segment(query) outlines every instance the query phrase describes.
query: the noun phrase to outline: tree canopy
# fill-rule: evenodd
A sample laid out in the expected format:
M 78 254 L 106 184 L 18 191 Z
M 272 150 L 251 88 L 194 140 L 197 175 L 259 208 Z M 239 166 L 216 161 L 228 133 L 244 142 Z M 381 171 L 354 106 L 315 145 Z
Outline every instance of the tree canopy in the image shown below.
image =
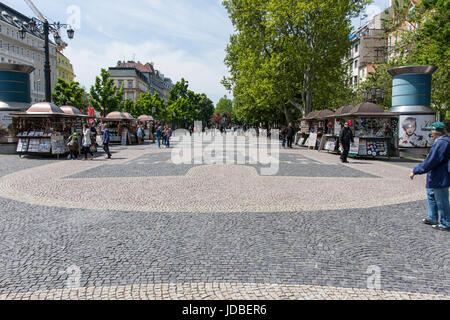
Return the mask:
M 231 76 L 223 80 L 224 86 L 234 93 L 237 117 L 251 120 L 266 121 L 283 114 L 287 122 L 292 121 L 294 117 L 304 115 L 315 109 L 336 108 L 341 106 L 351 98 L 352 92 L 348 85 L 346 67 L 344 59 L 350 49 L 351 18 L 359 14 L 369 0 L 338 0 L 334 1 L 322 0 L 309 1 L 305 0 L 227 0 L 223 3 L 237 32 L 230 37 L 225 62 L 229 69 Z

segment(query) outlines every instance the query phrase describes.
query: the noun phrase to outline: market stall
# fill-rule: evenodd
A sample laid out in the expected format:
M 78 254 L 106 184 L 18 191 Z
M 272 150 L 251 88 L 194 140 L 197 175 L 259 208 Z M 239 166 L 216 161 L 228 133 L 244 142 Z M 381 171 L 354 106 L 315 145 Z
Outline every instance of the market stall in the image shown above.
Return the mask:
M 308 116 L 301 120 L 301 128 L 299 133 L 301 136 L 298 140 L 298 145 L 307 147 L 315 149 L 320 147 L 322 139 L 322 137 L 330 131 L 327 120 L 327 116 L 328 117 L 334 114 L 334 112 L 330 110 L 320 110 L 311 112 Z
M 75 132 L 81 133 L 81 128 L 84 121 L 89 117 L 73 110 L 72 107 L 66 106 L 64 112 L 61 108 L 51 103 L 43 102 L 32 105 L 26 112 L 12 114 L 13 122 L 13 130 L 18 142 L 16 152 L 22 155 L 27 154 L 33 154 L 62 155 L 69 152 L 66 142 L 69 137 Z
M 327 133 L 323 135 L 320 146 L 319 147 L 319 151 L 325 150 L 329 152 L 338 152 L 338 148 L 339 146 L 338 141 L 341 129 L 343 128 L 345 120 L 342 117 L 343 114 L 348 114 L 353 110 L 354 106 L 348 105 L 350 106 L 344 106 L 335 111 L 335 113 L 326 117 L 325 116 L 326 125 L 328 129 Z
M 354 142 L 351 147 L 349 156 L 354 157 L 362 156 L 379 157 L 390 157 L 398 155 L 398 129 L 399 115 L 396 113 L 386 112 L 382 107 L 375 104 L 366 102 L 355 106 L 350 112 L 339 115 L 342 122 L 348 121 L 355 137 Z
M 129 113 L 117 112 L 117 111 L 109 114 L 104 118 L 102 120 L 103 125 L 107 124 L 109 126 L 110 136 L 110 143 L 115 144 L 130 145 L 137 144 L 136 129 L 137 131 L 137 122 Z

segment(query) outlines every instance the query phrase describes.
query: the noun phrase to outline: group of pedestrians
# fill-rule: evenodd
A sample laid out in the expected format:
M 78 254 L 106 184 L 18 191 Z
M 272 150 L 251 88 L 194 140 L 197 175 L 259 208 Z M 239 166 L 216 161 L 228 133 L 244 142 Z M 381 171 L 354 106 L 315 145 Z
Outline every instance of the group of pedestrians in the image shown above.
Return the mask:
M 295 134 L 295 128 L 294 128 L 292 123 L 289 123 L 288 127 L 283 126 L 280 132 L 280 133 L 282 140 L 282 147 L 283 149 L 290 148 L 288 149 L 293 149 L 293 145 Z
M 75 132 L 70 136 L 67 142 L 67 146 L 69 147 L 69 153 L 68 160 L 76 160 L 84 155 L 83 161 L 88 160 L 88 155 L 90 155 L 89 159 L 93 160 L 97 151 L 98 144 L 97 143 L 97 129 L 93 126 L 88 127 L 85 123 L 82 127 L 82 136 L 80 136 Z M 109 130 L 107 125 L 105 125 L 104 132 L 102 136 L 103 148 L 106 154 L 108 159 L 111 159 L 111 154 L 109 150 L 110 135 Z
M 173 132 L 169 125 L 162 126 L 164 125 L 159 124 L 156 128 L 155 134 L 158 145 L 158 148 L 161 149 L 161 147 L 170 148 L 170 140 L 172 136 Z

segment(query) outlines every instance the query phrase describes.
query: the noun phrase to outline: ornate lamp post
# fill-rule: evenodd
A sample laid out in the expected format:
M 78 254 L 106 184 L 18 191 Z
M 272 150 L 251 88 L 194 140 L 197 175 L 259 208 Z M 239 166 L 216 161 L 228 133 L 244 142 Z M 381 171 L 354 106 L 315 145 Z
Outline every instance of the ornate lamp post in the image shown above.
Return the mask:
M 50 61 L 49 42 L 49 38 L 50 32 L 54 32 L 54 40 L 57 45 L 61 45 L 61 38 L 59 32 L 61 28 L 66 28 L 69 39 L 73 39 L 75 32 L 71 26 L 67 24 L 55 23 L 51 24 L 46 20 L 43 22 L 34 20 L 30 20 L 28 23 L 23 25 L 19 32 L 20 37 L 23 41 L 25 39 L 27 31 L 25 25 L 28 27 L 31 33 L 34 33 L 38 31 L 44 35 L 45 41 L 45 61 L 44 65 L 45 81 L 45 90 L 46 102 L 51 102 L 51 70 Z
M 367 102 L 371 102 L 377 104 L 381 104 L 384 100 L 385 96 L 385 92 L 383 89 L 379 89 L 375 86 L 371 88 L 371 89 L 363 91 L 364 97 L 364 101 Z

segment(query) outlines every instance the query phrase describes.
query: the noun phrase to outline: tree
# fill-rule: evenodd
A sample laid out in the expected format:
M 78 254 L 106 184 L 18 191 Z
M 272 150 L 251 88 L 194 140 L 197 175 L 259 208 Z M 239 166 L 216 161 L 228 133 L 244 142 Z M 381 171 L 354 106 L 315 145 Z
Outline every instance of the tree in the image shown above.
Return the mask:
M 313 1 L 303 0 L 275 0 L 255 1 L 227 0 L 223 3 L 237 32 L 230 37 L 225 63 L 229 68 L 231 76 L 223 80 L 224 86 L 234 94 L 238 117 L 249 117 L 252 121 L 271 120 L 283 113 L 287 122 L 292 121 L 294 117 L 304 115 L 315 109 L 336 108 L 341 106 L 340 102 L 351 98 L 352 92 L 348 88 L 344 59 L 350 47 L 351 18 L 358 15 L 369 0 L 317 0 Z
M 228 99 L 227 96 L 224 96 L 224 97 L 220 99 L 216 106 L 215 111 L 220 113 L 227 112 L 231 114 L 233 111 L 233 104 L 232 100 Z
M 410 2 L 404 2 L 396 0 L 393 4 L 394 14 L 387 23 L 388 30 L 395 30 L 400 37 L 401 41 L 396 46 L 396 53 L 395 57 L 378 66 L 365 86 L 376 86 L 385 90 L 388 94 L 385 102 L 387 106 L 391 106 L 392 78 L 387 72 L 390 68 L 405 65 L 433 65 L 439 68 L 433 75 L 432 98 L 432 106 L 440 115 L 441 120 L 449 117 L 448 108 L 450 97 L 450 87 L 448 79 L 450 78 L 450 48 L 448 44 L 450 41 L 450 1 L 446 0 L 423 0 L 414 7 L 412 7 Z M 402 26 L 407 24 L 408 28 L 402 28 Z
M 119 90 L 115 85 L 113 79 L 110 79 L 110 75 L 105 69 L 101 69 L 101 75 L 96 77 L 95 85 L 92 86 L 90 90 L 90 102 L 91 106 L 97 110 L 101 110 L 101 115 L 105 116 L 111 112 L 114 111 L 120 110 L 122 106 L 122 102 L 124 94 L 123 83 L 121 88 Z
M 86 99 L 86 94 L 85 89 L 80 87 L 78 82 L 71 81 L 70 83 L 65 81 L 64 79 L 58 79 L 52 94 L 52 99 L 55 104 L 59 106 L 69 105 L 77 108 L 83 110 L 87 108 Z

